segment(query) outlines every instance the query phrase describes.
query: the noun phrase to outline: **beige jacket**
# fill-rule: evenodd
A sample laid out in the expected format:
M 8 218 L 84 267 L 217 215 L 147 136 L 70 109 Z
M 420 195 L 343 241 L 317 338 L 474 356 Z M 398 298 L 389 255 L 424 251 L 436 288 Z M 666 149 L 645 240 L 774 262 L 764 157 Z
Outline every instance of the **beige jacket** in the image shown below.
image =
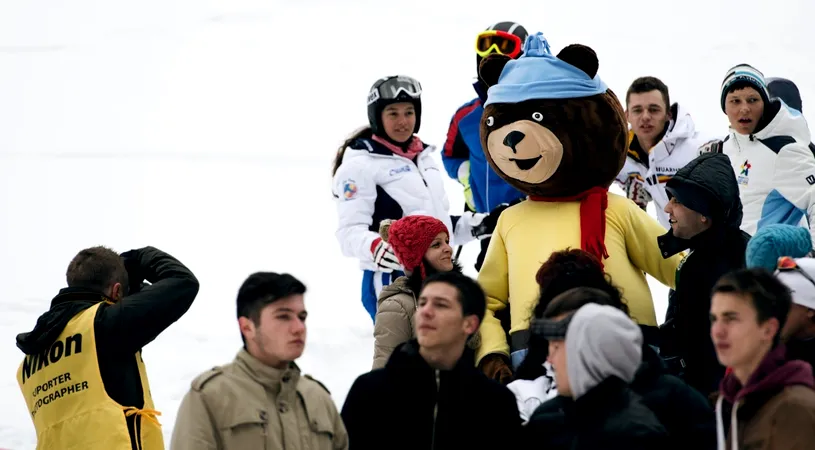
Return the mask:
M 383 288 L 379 296 L 374 328 L 375 343 L 373 369 L 383 368 L 393 351 L 398 345 L 411 339 L 414 335 L 414 317 L 417 307 L 417 300 L 413 292 L 408 286 L 408 277 L 403 276 Z
M 274 369 L 260 362 L 242 349 L 231 364 L 217 367 L 198 376 L 192 383 L 191 389 L 182 400 L 173 432 L 171 446 L 172 450 L 242 450 L 246 449 L 279 450 L 348 450 L 348 436 L 341 418 L 328 392 L 323 385 L 308 376 L 302 376 L 298 367 L 293 363 L 285 370 Z

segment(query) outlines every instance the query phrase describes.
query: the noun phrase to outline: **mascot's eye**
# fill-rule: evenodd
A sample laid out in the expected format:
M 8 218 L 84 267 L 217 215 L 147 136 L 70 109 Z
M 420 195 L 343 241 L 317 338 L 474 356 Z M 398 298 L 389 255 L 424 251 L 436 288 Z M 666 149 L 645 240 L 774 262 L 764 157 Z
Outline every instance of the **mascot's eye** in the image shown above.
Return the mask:
M 493 116 L 489 116 L 486 121 L 486 125 L 491 127 L 492 126 L 494 125 L 494 120 Z
M 542 113 L 538 112 L 534 112 L 532 115 L 532 117 L 535 121 L 539 122 L 543 120 L 543 116 Z

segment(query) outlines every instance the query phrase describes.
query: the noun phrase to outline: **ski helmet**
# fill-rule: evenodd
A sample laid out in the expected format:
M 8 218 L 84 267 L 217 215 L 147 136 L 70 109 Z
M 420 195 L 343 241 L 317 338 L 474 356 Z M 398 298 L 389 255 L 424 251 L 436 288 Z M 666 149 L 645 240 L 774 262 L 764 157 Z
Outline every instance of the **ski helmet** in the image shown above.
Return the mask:
M 521 50 L 528 36 L 528 32 L 523 26 L 518 23 L 509 21 L 505 21 L 494 24 L 483 31 L 502 31 L 518 37 L 520 40 L 520 44 Z M 477 54 L 477 67 L 479 66 L 483 58 L 482 56 Z M 521 51 L 516 58 L 520 56 L 523 52 Z
M 387 76 L 376 81 L 372 86 L 368 94 L 367 107 L 369 123 L 374 134 L 380 134 L 384 132 L 381 122 L 381 114 L 385 107 L 391 104 L 406 102 L 412 103 L 415 109 L 416 120 L 413 133 L 418 133 L 420 127 L 421 113 L 421 94 L 422 90 L 419 82 L 411 77 L 402 75 L 395 76 Z

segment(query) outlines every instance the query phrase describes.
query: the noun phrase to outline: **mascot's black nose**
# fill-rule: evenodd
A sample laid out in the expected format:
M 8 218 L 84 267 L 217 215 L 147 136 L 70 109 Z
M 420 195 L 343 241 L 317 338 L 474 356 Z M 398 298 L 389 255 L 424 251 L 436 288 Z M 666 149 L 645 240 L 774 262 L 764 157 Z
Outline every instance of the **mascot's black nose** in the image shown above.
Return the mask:
M 511 148 L 512 148 L 513 152 L 516 152 L 515 147 L 525 138 L 525 134 L 519 131 L 511 131 L 507 135 L 503 141 L 503 144 Z

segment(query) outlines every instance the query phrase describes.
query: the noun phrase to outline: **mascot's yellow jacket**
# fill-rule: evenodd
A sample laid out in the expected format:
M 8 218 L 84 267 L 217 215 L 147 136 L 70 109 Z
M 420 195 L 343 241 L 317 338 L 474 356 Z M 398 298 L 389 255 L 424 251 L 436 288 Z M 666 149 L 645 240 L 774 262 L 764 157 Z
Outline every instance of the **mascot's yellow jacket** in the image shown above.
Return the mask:
M 506 210 L 501 214 L 491 240 L 478 280 L 487 295 L 487 310 L 481 329 L 481 346 L 477 355 L 477 360 L 490 353 L 509 355 L 509 348 L 503 328 L 493 314 L 505 308 L 512 298 L 510 334 L 528 328 L 530 318 L 538 299 L 539 288 L 535 279 L 536 272 L 552 253 L 570 248 L 581 248 L 580 202 L 541 202 L 527 200 Z M 664 229 L 656 221 L 629 199 L 610 193 L 606 213 L 605 245 L 610 256 L 603 263 L 614 284 L 620 287 L 633 319 L 643 325 L 657 325 L 656 318 L 650 291 L 643 270 L 667 286 L 675 288 L 675 274 L 682 255 L 664 260 L 657 245 L 657 237 L 664 234 Z

